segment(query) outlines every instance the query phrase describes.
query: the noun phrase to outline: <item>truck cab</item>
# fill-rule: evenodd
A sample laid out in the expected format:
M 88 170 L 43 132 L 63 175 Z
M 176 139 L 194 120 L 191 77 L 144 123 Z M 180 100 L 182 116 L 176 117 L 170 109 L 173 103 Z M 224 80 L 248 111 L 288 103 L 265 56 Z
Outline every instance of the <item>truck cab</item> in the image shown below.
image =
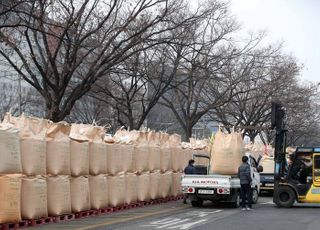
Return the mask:
M 240 180 L 237 175 L 208 174 L 210 165 L 201 165 L 195 164 L 196 172 L 198 174 L 188 175 L 183 175 L 181 181 L 182 189 L 183 193 L 187 195 L 189 200 L 191 201 L 192 206 L 202 206 L 203 202 L 207 200 L 214 202 L 222 202 L 231 204 L 234 207 L 240 207 Z M 253 201 L 255 204 L 258 200 L 258 195 L 260 191 L 260 174 L 261 169 L 258 165 L 257 161 L 250 154 L 246 154 L 250 160 L 248 162 L 250 166 L 252 179 L 253 197 Z M 193 157 L 196 163 L 198 162 L 197 158 L 205 158 L 209 159 L 209 156 L 202 154 L 194 154 Z

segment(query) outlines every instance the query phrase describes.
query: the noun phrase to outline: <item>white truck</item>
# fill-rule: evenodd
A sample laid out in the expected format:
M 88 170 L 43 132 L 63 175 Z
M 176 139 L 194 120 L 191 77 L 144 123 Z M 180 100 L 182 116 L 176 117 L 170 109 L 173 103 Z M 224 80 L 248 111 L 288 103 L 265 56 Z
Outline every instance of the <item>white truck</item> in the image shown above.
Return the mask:
M 188 196 L 188 198 L 191 202 L 192 206 L 197 207 L 202 206 L 204 200 L 209 200 L 213 202 L 225 202 L 231 204 L 231 206 L 236 208 L 240 206 L 240 180 L 237 175 L 230 175 L 208 174 L 207 173 L 210 166 L 200 165 L 195 165 L 197 174 L 187 175 L 183 175 L 181 180 L 182 190 L 184 194 Z M 263 170 L 262 167 L 258 166 L 257 161 L 250 154 L 246 154 L 249 159 L 249 163 L 251 170 L 253 194 L 253 203 L 257 203 L 260 190 L 260 177 L 259 173 Z M 194 154 L 193 158 L 197 162 L 196 158 L 200 157 L 209 158 L 206 154 Z

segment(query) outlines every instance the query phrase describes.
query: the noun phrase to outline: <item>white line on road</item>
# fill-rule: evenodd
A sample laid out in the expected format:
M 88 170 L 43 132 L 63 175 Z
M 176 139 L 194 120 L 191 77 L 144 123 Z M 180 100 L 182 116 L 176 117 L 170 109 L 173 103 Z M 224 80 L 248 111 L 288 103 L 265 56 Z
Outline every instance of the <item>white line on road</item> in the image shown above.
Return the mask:
M 273 202 L 271 200 L 270 202 L 260 203 L 258 204 L 264 205 L 269 204 L 273 204 Z

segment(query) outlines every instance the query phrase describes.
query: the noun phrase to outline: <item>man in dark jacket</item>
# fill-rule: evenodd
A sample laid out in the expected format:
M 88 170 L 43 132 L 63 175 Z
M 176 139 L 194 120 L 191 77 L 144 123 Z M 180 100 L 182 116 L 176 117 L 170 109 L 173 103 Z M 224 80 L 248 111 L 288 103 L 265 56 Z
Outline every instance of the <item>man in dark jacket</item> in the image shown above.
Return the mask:
M 241 191 L 241 195 L 242 203 L 241 201 L 242 209 L 243 210 L 252 210 L 252 194 L 251 183 L 252 181 L 250 167 L 248 163 L 248 158 L 247 156 L 243 156 L 242 159 L 243 164 L 238 168 L 238 175 L 240 179 L 241 188 L 240 193 Z M 246 199 L 247 201 L 247 209 L 246 206 Z
M 187 165 L 185 169 L 184 168 L 184 172 L 187 176 L 189 174 L 195 174 L 195 172 L 196 174 L 194 164 L 195 162 L 192 158 L 190 161 L 189 159 L 188 166 Z M 183 199 L 183 203 L 185 204 L 187 203 L 186 199 L 187 201 L 187 196 L 188 195 L 184 194 Z

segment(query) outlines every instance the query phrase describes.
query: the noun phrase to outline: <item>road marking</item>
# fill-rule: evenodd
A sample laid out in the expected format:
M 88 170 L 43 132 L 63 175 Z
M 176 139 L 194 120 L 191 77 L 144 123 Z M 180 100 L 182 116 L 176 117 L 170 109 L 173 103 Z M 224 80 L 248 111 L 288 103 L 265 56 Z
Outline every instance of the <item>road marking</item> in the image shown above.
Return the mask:
M 208 219 L 203 219 L 203 217 L 221 212 L 224 210 L 217 210 L 213 211 L 192 211 L 183 215 L 187 218 L 164 218 L 159 220 L 153 221 L 148 224 L 144 225 L 141 225 L 141 227 L 148 227 L 148 228 L 152 227 L 158 229 L 179 229 L 181 230 L 188 229 L 195 225 L 208 221 Z M 201 220 L 196 220 L 196 219 L 200 219 Z
M 108 225 L 114 224 L 121 223 L 129 221 L 136 220 L 151 216 L 164 213 L 172 212 L 189 208 L 191 207 L 178 207 L 178 208 L 171 209 L 173 208 L 163 210 L 161 211 L 145 213 L 140 215 L 126 218 L 119 220 L 111 220 L 98 224 L 92 225 L 85 227 L 79 228 L 76 230 L 83 230 L 94 229 L 94 228 L 103 226 Z
M 218 213 L 224 210 L 216 210 L 211 212 L 205 211 L 193 211 L 189 213 L 185 214 L 187 215 L 190 216 L 188 215 L 199 217 L 199 218 L 207 216 L 213 214 Z
M 273 204 L 273 202 L 271 200 L 270 202 L 260 203 L 258 204 L 264 205 L 269 204 Z
M 209 220 L 207 219 L 203 219 L 193 222 L 180 225 L 176 226 L 169 227 L 168 229 L 178 229 L 183 230 L 190 229 L 192 226 L 203 223 L 203 222 L 207 222 Z

